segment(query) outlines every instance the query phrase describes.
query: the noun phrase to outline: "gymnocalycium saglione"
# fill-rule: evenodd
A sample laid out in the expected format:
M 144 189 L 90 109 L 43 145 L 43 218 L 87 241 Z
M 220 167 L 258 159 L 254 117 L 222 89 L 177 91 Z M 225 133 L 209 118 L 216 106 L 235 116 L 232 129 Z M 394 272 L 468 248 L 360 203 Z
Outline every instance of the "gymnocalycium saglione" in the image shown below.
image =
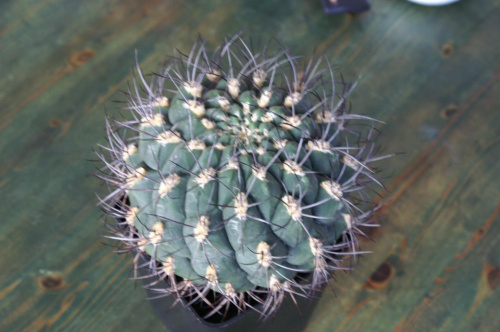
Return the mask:
M 359 250 L 358 235 L 364 235 L 361 226 L 373 226 L 374 207 L 370 193 L 373 186 L 380 186 L 371 163 L 389 156 L 376 156 L 376 119 L 350 113 L 347 100 L 354 86 L 336 80 L 331 64 L 324 58 L 304 62 L 279 45 L 275 50 L 269 45 L 256 52 L 237 35 L 209 53 L 203 41 L 198 40 L 187 55 L 181 53 L 169 58 L 159 72 L 144 76 L 137 64 L 137 73 L 127 93 L 129 115 L 119 119 L 107 116 L 106 125 L 108 141 L 97 153 L 105 165 L 98 174 L 112 190 L 100 202 L 106 212 L 118 220 L 109 237 L 121 241 L 120 250 L 136 252 L 135 269 L 144 268 L 156 280 L 146 286 L 162 295 L 172 295 L 190 305 L 207 306 L 205 318 L 215 315 L 225 316 L 230 307 L 240 313 L 249 309 L 258 311 L 264 320 L 274 314 L 285 297 L 310 297 L 330 280 L 336 270 L 349 269 Z M 139 256 L 146 257 L 146 264 L 139 264 Z

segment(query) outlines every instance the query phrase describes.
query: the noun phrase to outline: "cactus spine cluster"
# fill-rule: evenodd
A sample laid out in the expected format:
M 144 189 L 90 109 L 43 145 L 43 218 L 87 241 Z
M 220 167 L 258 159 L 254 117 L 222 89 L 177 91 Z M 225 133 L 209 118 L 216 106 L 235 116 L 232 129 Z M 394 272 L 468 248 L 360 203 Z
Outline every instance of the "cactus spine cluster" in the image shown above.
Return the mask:
M 159 280 L 147 285 L 162 295 L 169 295 L 207 306 L 206 317 L 225 314 L 229 307 L 241 312 L 251 308 L 266 318 L 275 312 L 286 294 L 292 297 L 308 297 L 330 279 L 335 270 L 351 268 L 341 258 L 359 253 L 357 235 L 362 234 L 360 226 L 372 226 L 373 207 L 366 189 L 377 181 L 370 163 L 381 158 L 374 155 L 374 119 L 349 113 L 346 100 L 353 86 L 337 82 L 327 59 L 312 60 L 302 65 L 282 47 L 273 53 L 268 46 L 255 53 L 239 36 L 225 41 L 211 56 L 202 41 L 197 41 L 187 56 L 181 53 L 170 58 L 160 72 L 147 79 L 138 67 L 138 74 L 128 92 L 128 108 L 132 114 L 125 120 L 107 119 L 108 144 L 97 153 L 105 164 L 100 176 L 112 188 L 109 195 L 100 200 L 106 211 L 121 221 L 110 237 L 122 241 L 121 249 L 149 257 L 146 268 Z

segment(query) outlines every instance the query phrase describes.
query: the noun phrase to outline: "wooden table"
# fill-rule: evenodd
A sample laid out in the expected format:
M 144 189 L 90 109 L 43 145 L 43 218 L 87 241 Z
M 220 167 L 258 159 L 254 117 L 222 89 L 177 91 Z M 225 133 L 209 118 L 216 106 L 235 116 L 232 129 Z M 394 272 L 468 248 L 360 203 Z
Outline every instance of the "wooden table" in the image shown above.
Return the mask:
M 374 253 L 364 256 L 355 272 L 338 274 L 334 292 L 325 291 L 305 331 L 500 331 L 500 45 L 500 0 L 464 0 L 448 7 L 434 8 L 418 6 L 402 0 L 372 0 L 372 10 L 359 16 L 323 16 L 320 1 L 231 1 L 21 0 L 0 2 L 0 322 L 0 331 L 159 331 L 164 328 L 151 311 L 140 285 L 130 280 L 131 260 L 127 255 L 118 256 L 102 244 L 104 229 L 94 193 L 107 190 L 97 179 L 89 175 L 96 166 L 91 148 L 104 141 L 104 114 L 122 106 L 112 101 L 124 99 L 119 92 L 130 79 L 136 48 L 144 71 L 151 71 L 176 47 L 187 51 L 200 32 L 211 46 L 246 27 L 248 36 L 265 41 L 274 36 L 297 54 L 325 53 L 339 66 L 346 79 L 352 81 L 360 74 L 364 75 L 352 99 L 353 110 L 385 121 L 381 143 L 386 152 L 406 152 L 380 164 L 388 188 L 381 217 L 383 227 L 371 234 L 374 241 L 363 242 L 363 248 Z M 276 330 L 295 331 L 292 326 Z

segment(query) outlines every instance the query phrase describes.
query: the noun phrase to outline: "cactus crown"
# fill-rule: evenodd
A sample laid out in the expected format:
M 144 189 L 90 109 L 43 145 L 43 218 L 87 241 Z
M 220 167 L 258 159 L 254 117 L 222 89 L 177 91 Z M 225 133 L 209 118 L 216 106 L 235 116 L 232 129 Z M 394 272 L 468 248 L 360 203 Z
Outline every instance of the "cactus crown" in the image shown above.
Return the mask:
M 149 82 L 137 67 L 141 87 L 134 81 L 128 93 L 128 107 L 133 117 L 129 120 L 107 119 L 108 145 L 102 147 L 98 155 L 106 165 L 100 176 L 112 187 L 111 193 L 100 201 L 107 213 L 121 220 L 111 238 L 121 240 L 125 247 L 147 257 L 150 274 L 168 283 L 153 282 L 148 286 L 165 295 L 171 295 L 207 306 L 206 317 L 225 314 L 230 306 L 241 313 L 249 308 L 259 311 L 265 319 L 279 307 L 285 295 L 307 297 L 328 281 L 335 270 L 350 268 L 341 258 L 347 254 L 354 258 L 358 248 L 357 235 L 362 233 L 359 227 L 370 223 L 373 209 L 364 190 L 376 181 L 370 163 L 382 157 L 375 157 L 373 118 L 347 113 L 346 99 L 354 87 L 335 81 L 331 65 L 321 70 L 323 59 L 308 62 L 303 66 L 283 48 L 273 53 L 268 46 L 259 52 L 253 52 L 241 38 L 229 39 L 210 57 L 202 41 L 196 42 L 189 54 L 171 58 L 160 73 L 155 74 Z

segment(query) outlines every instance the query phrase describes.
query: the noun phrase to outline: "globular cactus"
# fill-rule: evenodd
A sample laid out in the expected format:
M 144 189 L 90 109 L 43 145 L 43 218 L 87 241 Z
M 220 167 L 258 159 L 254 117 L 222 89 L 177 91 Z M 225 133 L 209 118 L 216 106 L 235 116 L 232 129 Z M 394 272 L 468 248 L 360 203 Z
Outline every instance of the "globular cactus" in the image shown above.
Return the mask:
M 331 278 L 334 271 L 350 268 L 343 257 L 359 253 L 357 235 L 362 234 L 361 226 L 372 226 L 373 207 L 367 189 L 379 184 L 370 163 L 381 158 L 375 156 L 375 119 L 349 113 L 346 99 L 353 87 L 336 81 L 328 60 L 310 60 L 303 65 L 280 46 L 272 53 L 269 46 L 256 53 L 239 37 L 234 37 L 209 55 L 202 40 L 195 43 L 189 54 L 169 58 L 160 72 L 146 79 L 137 66 L 139 85 L 135 79 L 127 94 L 130 116 L 123 121 L 107 117 L 108 144 L 97 153 L 106 165 L 100 175 L 112 188 L 110 194 L 100 201 L 106 212 L 121 221 L 110 237 L 122 241 L 122 251 L 134 251 L 147 258 L 147 270 L 158 280 L 147 285 L 162 295 L 173 295 L 190 303 L 206 306 L 205 316 L 225 315 L 230 307 L 238 313 L 249 309 L 258 310 L 265 319 L 275 312 L 287 293 L 292 297 L 309 297 Z

